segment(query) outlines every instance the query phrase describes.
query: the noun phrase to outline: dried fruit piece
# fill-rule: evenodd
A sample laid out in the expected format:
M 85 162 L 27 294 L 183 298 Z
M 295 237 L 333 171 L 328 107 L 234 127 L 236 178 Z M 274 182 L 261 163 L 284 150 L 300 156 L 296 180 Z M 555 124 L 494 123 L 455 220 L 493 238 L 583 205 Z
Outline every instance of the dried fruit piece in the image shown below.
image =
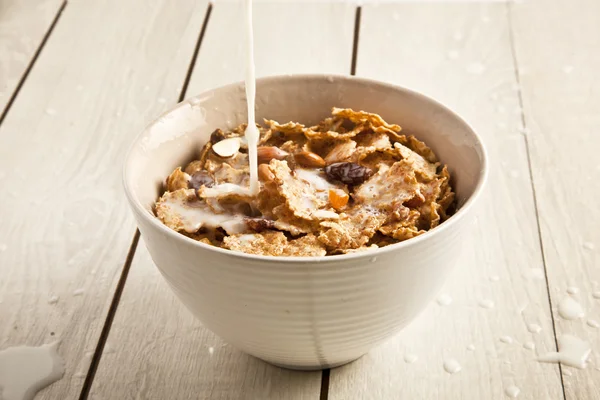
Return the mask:
M 273 159 L 281 160 L 285 159 L 289 154 L 285 151 L 273 146 L 262 146 L 257 148 L 257 154 L 258 164 L 262 164 L 269 163 Z
M 304 167 L 311 168 L 320 168 L 325 167 L 326 163 L 324 159 L 317 154 L 310 152 L 306 151 L 302 151 L 294 155 L 295 162 Z
M 212 149 L 215 153 L 221 157 L 226 158 L 231 157 L 236 154 L 237 154 L 240 148 L 240 139 L 236 137 L 225 139 L 213 144 Z
M 333 208 L 339 211 L 344 208 L 347 204 L 349 199 L 349 194 L 339 189 L 329 189 L 329 202 Z
M 255 232 L 262 232 L 266 230 L 272 230 L 275 226 L 274 221 L 263 218 L 245 218 L 245 221 L 248 228 Z
M 188 186 L 188 181 L 190 178 L 190 176 L 182 171 L 181 167 L 179 167 L 167 178 L 166 182 L 168 191 L 173 192 L 179 189 L 186 189 Z
M 273 173 L 271 171 L 268 166 L 268 164 L 260 164 L 258 167 L 258 176 L 261 181 L 266 182 L 272 182 L 275 177 Z
M 373 175 L 373 171 L 356 163 L 346 162 L 336 163 L 330 165 L 325 168 L 325 172 L 328 179 L 341 182 L 350 185 L 358 185 L 362 183 Z
M 193 173 L 187 183 L 188 188 L 196 190 L 200 189 L 202 186 L 211 187 L 214 185 L 214 180 L 208 172 L 203 170 L 200 170 Z

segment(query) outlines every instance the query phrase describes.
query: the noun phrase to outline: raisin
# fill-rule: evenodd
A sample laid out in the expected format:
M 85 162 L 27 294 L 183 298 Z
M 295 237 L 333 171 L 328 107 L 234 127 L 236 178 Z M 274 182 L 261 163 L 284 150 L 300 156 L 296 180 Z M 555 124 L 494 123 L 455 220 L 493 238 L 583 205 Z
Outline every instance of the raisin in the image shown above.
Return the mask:
M 221 129 L 217 129 L 211 134 L 210 138 L 210 142 L 213 144 L 214 144 L 224 139 L 225 137 L 224 133 Z
M 330 165 L 325 168 L 325 172 L 328 179 L 332 181 L 338 181 L 350 185 L 359 185 L 373 175 L 373 171 L 368 168 L 352 162 L 343 162 L 339 163 L 335 163 Z
M 188 187 L 197 191 L 199 189 L 203 186 L 210 187 L 214 186 L 214 181 L 210 174 L 207 171 L 201 170 L 193 173 L 190 178 L 188 182 Z
M 274 221 L 265 219 L 263 218 L 245 218 L 246 226 L 247 224 L 248 228 L 255 232 L 262 232 L 266 230 L 273 229 L 274 227 Z

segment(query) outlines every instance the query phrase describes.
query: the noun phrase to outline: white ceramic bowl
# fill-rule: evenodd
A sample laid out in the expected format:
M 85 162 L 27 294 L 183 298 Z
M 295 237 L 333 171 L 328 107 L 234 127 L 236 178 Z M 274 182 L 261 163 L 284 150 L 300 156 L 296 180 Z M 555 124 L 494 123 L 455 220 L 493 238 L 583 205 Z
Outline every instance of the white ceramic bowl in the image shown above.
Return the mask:
M 450 110 L 423 95 L 392 85 L 359 78 L 316 75 L 265 77 L 257 82 L 257 119 L 265 117 L 283 122 L 296 121 L 311 125 L 329 115 L 332 107 L 348 107 L 380 114 L 387 122 L 400 124 L 405 132 L 412 133 L 432 147 L 442 161 L 448 164 L 459 203 L 459 212 L 438 227 L 416 238 L 370 252 L 322 257 L 282 258 L 248 255 L 205 245 L 172 231 L 152 215 L 152 204 L 161 193 L 163 182 L 174 168 L 192 160 L 215 128 L 232 128 L 246 121 L 246 107 L 243 82 L 215 89 L 183 102 L 153 122 L 135 141 L 126 159 L 124 171 L 125 191 L 135 215 L 143 239 L 156 265 L 174 292 L 204 325 L 235 347 L 271 363 L 295 369 L 318 369 L 337 366 L 355 360 L 399 331 L 424 309 L 440 289 L 465 243 L 465 228 L 474 216 L 474 205 L 482 190 L 487 171 L 485 151 L 479 138 L 467 124 Z

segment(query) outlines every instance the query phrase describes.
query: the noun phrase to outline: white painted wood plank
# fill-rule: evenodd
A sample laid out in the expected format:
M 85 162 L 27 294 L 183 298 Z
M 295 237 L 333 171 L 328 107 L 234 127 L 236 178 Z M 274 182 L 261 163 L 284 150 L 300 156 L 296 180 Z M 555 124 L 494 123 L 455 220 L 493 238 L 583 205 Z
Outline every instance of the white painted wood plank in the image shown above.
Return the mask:
M 2 0 L 0 4 L 0 116 L 4 110 L 17 87 L 41 42 L 61 7 L 63 0 Z
M 518 132 L 520 113 L 505 4 L 445 3 L 368 5 L 363 8 L 357 66 L 357 75 L 393 82 L 422 92 L 442 101 L 467 119 L 483 137 L 490 154 L 491 170 L 489 186 L 472 233 L 465 236 L 466 246 L 463 260 L 442 292 L 453 299 L 450 305 L 433 304 L 411 325 L 396 338 L 354 363 L 331 371 L 330 399 L 503 399 L 509 386 L 520 388 L 519 399 L 562 399 L 562 390 L 557 366 L 535 362 L 535 353 L 553 350 L 555 345 L 540 250 L 524 140 Z M 456 359 L 463 368 L 454 375 L 445 372 L 444 360 Z M 538 324 L 540 333 L 528 332 L 528 324 Z M 494 303 L 494 308 L 480 307 L 479 302 L 488 300 Z M 527 350 L 522 345 L 528 342 L 535 343 L 536 351 Z M 411 354 L 419 357 L 412 364 Z
M 206 329 L 176 300 L 151 261 L 143 244 L 140 244 L 108 340 L 110 351 L 103 354 L 90 396 L 94 398 L 134 397 L 139 392 L 145 398 L 168 399 L 204 398 L 209 399 L 317 399 L 320 393 L 321 372 L 295 372 L 282 370 L 245 355 L 222 342 Z M 255 5 L 255 53 L 257 73 L 261 75 L 311 71 L 316 72 L 348 73 L 350 65 L 354 19 L 354 6 L 339 4 L 260 4 Z M 190 96 L 208 88 L 240 80 L 244 77 L 244 59 L 241 4 L 216 4 L 213 8 L 187 95 Z M 209 351 L 210 347 L 214 348 L 213 355 Z
M 321 373 L 305 373 L 281 369 L 245 354 L 225 343 L 201 325 L 179 301 L 174 295 L 154 265 L 142 242 L 137 251 L 120 305 L 99 366 L 89 398 L 94 399 L 140 398 L 165 399 L 318 399 Z
M 254 28 L 256 73 L 258 77 L 270 75 L 309 73 L 327 73 L 346 74 L 350 72 L 354 28 L 355 6 L 338 2 L 308 3 L 264 3 L 260 2 L 254 5 Z M 190 97 L 205 90 L 230 83 L 243 80 L 245 76 L 244 39 L 245 37 L 242 2 L 232 3 L 216 3 L 207 33 L 207 37 L 200 50 L 199 59 L 186 96 Z
M 600 399 L 600 332 L 593 321 L 600 321 L 600 239 L 598 198 L 600 194 L 598 151 L 600 147 L 600 83 L 597 76 L 600 66 L 600 3 L 593 0 L 568 2 L 553 1 L 530 1 L 510 6 L 524 105 L 526 127 L 531 131 L 528 137 L 547 270 L 558 335 L 571 334 L 589 342 L 592 348 L 592 365 L 584 370 L 562 367 L 567 399 Z M 581 304 L 586 312 L 585 319 L 571 321 L 561 318 L 555 307 L 566 297 L 569 286 L 580 290 L 572 297 Z
M 78 396 L 134 231 L 134 222 L 122 193 L 121 178 L 121 161 L 130 142 L 148 121 L 176 100 L 182 87 L 206 8 L 206 2 L 182 1 L 175 8 L 170 1 L 108 1 L 72 2 L 67 7 L 0 129 L 0 218 L 3 228 L 0 233 L 0 349 L 15 345 L 39 345 L 60 339 L 59 353 L 66 361 L 66 377 L 42 392 L 40 399 L 72 399 Z

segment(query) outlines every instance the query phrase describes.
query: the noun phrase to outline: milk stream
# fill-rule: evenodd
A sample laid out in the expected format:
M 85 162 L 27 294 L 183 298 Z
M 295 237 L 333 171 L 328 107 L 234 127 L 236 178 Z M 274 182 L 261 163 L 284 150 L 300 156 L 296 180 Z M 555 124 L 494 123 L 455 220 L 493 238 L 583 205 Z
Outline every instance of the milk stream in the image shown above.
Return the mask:
M 58 346 L 59 342 L 55 342 L 37 347 L 21 346 L 13 347 L 0 351 L 0 398 L 3 400 L 32 400 L 38 391 L 42 389 L 63 377 L 65 371 L 64 362 L 56 351 Z
M 255 94 L 256 90 L 254 57 L 253 44 L 252 0 L 245 0 L 246 12 L 246 37 L 247 51 L 245 88 L 246 92 L 248 119 L 248 124 L 245 132 L 245 136 L 248 144 L 248 150 L 250 169 L 250 194 L 256 195 L 259 189 L 258 183 L 257 162 L 257 148 L 259 137 L 259 132 L 256 126 L 255 117 Z

